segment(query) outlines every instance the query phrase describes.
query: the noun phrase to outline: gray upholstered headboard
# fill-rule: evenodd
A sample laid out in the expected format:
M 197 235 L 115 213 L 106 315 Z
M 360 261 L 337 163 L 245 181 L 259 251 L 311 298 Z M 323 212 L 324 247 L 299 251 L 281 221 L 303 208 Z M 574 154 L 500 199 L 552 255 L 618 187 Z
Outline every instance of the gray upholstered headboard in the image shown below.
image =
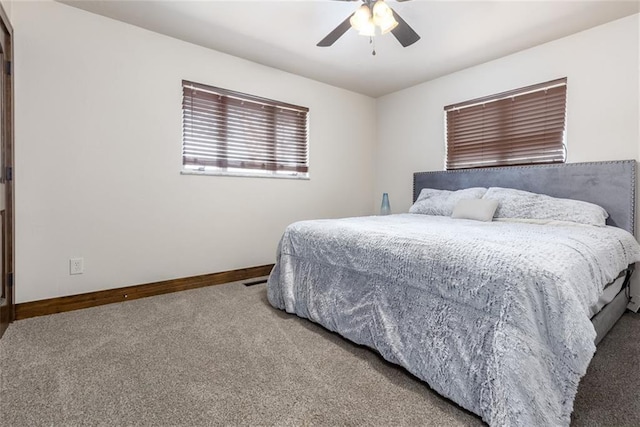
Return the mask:
M 413 201 L 417 198 L 422 188 L 430 188 L 448 190 L 455 190 L 472 187 L 507 187 L 564 198 L 586 201 L 602 206 L 609 214 L 608 224 L 619 227 L 634 233 L 636 160 L 595 162 L 489 168 L 414 173 Z

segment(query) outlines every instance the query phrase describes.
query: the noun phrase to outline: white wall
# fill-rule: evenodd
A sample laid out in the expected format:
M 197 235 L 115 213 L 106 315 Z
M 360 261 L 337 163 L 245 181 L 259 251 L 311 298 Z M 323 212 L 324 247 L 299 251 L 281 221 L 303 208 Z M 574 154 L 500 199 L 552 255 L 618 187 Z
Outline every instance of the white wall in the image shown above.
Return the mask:
M 412 173 L 418 171 L 443 170 L 445 151 L 443 107 L 447 105 L 562 77 L 568 77 L 567 103 L 567 162 L 574 162 L 631 159 L 640 160 L 639 85 L 639 15 L 634 15 L 564 38 L 477 66 L 379 98 L 377 103 L 378 121 L 378 138 L 376 150 L 376 177 L 375 194 L 389 191 L 394 212 L 407 211 L 412 201 Z M 632 293 L 636 299 L 640 299 L 640 275 L 636 274 Z
M 18 303 L 155 281 L 273 263 L 279 238 L 286 225 L 300 219 L 372 214 L 375 100 L 370 98 L 170 38 L 55 2 L 14 2 L 12 12 L 16 49 L 15 157 L 16 213 L 16 291 Z M 310 180 L 192 176 L 181 176 L 181 83 L 182 78 L 310 107 Z M 84 256 L 85 274 L 69 276 L 68 259 Z
M 638 61 L 639 39 L 638 15 L 634 15 L 564 38 L 455 73 L 379 98 L 377 103 L 378 121 L 378 141 L 376 149 L 376 180 L 375 193 L 389 192 L 395 212 L 407 211 L 412 201 L 412 173 L 418 171 L 443 170 L 445 152 L 443 107 L 447 105 L 562 77 L 568 77 L 567 110 L 567 130 L 568 162 L 574 162 L 639 158 L 639 92 Z

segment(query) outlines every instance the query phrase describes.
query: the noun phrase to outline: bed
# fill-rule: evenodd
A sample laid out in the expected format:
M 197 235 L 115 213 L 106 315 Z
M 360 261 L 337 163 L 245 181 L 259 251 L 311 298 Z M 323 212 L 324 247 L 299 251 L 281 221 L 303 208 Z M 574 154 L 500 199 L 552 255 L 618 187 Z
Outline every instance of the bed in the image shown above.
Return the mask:
M 445 216 L 407 214 L 299 222 L 288 226 L 280 243 L 276 264 L 268 280 L 268 299 L 273 306 L 312 320 L 358 344 L 370 346 L 391 362 L 401 365 L 443 395 L 476 414 L 491 425 L 568 425 L 579 380 L 585 373 L 598 342 L 622 314 L 628 301 L 627 284 L 633 264 L 640 259 L 640 248 L 633 238 L 634 225 L 636 161 L 618 161 L 418 173 L 414 174 L 414 202 L 423 188 L 454 190 L 476 187 L 506 187 L 597 204 L 609 212 L 608 227 L 528 224 L 458 220 Z M 591 312 L 609 284 L 617 280 L 621 288 L 594 317 Z

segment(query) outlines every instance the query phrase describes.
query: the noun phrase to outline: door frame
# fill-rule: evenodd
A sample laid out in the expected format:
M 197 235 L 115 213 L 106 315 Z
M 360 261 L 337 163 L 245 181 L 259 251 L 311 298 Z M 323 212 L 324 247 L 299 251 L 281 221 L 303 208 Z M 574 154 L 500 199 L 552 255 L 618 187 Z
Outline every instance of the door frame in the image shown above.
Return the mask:
M 5 61 L 0 67 L 1 77 L 4 81 L 2 94 L 3 107 L 0 113 L 1 127 L 5 143 L 0 147 L 4 150 L 2 154 L 3 164 L 0 165 L 0 178 L 5 186 L 5 205 L 3 226 L 4 242 L 2 265 L 2 285 L 7 284 L 6 298 L 8 302 L 5 309 L 0 309 L 0 338 L 10 323 L 15 319 L 14 254 L 14 190 L 13 181 L 14 159 L 14 106 L 13 102 L 14 96 L 13 71 L 13 29 L 3 6 L 0 3 L 0 43 Z

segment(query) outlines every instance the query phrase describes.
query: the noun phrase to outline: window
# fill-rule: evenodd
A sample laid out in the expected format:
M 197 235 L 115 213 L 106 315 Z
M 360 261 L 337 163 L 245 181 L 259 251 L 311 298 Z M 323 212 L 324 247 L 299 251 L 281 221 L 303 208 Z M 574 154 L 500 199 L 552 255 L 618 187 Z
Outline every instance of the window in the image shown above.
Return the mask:
M 293 105 L 187 81 L 182 81 L 183 91 L 183 172 L 194 173 L 281 177 L 308 177 L 308 139 L 307 124 L 308 108 Z
M 566 158 L 565 147 L 566 95 L 567 78 L 552 81 L 445 107 L 446 131 L 446 169 L 453 169 L 547 163 L 564 163 Z

